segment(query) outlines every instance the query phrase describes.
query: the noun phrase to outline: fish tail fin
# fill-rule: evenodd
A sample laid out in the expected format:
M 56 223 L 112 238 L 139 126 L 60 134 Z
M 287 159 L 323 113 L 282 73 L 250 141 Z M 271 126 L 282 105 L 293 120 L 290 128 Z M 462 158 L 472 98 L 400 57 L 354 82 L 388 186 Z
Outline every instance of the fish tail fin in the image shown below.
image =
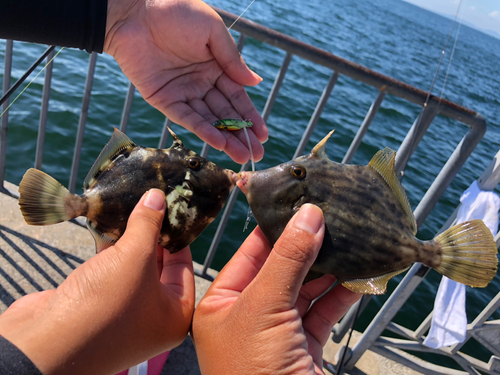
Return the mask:
M 48 225 L 66 221 L 79 216 L 80 212 L 73 207 L 73 203 L 77 201 L 82 201 L 81 197 L 70 193 L 66 188 L 53 178 L 45 173 L 37 169 L 31 168 L 25 174 L 19 186 L 19 194 L 20 192 L 19 204 L 23 215 L 26 222 L 31 225 Z
M 496 274 L 498 262 L 497 255 L 497 247 L 491 232 L 482 220 L 472 220 L 457 225 L 450 228 L 436 237 L 435 240 L 441 245 L 442 257 L 440 265 L 434 268 L 443 275 L 458 282 L 474 287 L 486 287 Z

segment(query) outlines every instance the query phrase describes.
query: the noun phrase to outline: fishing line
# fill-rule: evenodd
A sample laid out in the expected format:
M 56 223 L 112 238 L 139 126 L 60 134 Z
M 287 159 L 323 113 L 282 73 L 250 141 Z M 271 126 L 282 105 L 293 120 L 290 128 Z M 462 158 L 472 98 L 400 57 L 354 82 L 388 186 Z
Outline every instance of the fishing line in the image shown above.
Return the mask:
M 0 102 L 0 105 L 15 91 L 33 71 L 46 57 L 56 46 L 52 46 L 47 49 L 44 53 L 25 73 L 8 91 L 2 98 Z M 0 119 L 4 115 L 15 102 L 34 81 L 52 62 L 59 54 L 65 47 L 61 47 L 61 49 L 54 56 L 40 71 L 26 86 L 15 98 L 0 115 Z
M 345 358 L 353 332 L 354 332 L 354 326 L 358 317 L 360 313 L 361 307 L 363 304 L 363 300 L 365 297 L 365 295 L 363 295 L 360 300 L 358 306 L 356 310 L 356 313 L 352 321 L 349 335 L 340 360 L 337 364 L 337 367 L 335 371 L 335 375 L 341 374 L 341 372 Z
M 248 146 L 250 152 L 250 156 L 252 171 L 255 172 L 255 163 L 254 158 L 253 151 L 248 133 L 247 129 L 243 128 L 244 133 L 247 140 Z M 247 7 L 236 19 L 228 28 L 229 31 L 240 19 L 243 15 L 252 5 L 256 0 L 252 0 L 250 4 Z M 252 215 L 252 211 L 250 207 L 249 207 L 243 230 L 245 232 L 251 220 Z M 221 79 L 222 84 L 231 103 L 240 116 L 242 119 L 243 117 L 239 113 L 236 108 L 229 93 L 225 84 L 223 80 Z
M 403 164 L 405 168 L 410 156 L 411 150 L 413 149 L 416 138 L 415 136 L 420 125 L 422 115 L 427 107 L 436 81 L 444 58 L 447 47 L 457 20 L 458 15 L 462 4 L 462 0 L 460 0 L 457 9 L 453 22 L 444 47 L 442 51 L 440 59 L 429 90 L 425 101 L 423 105 L 423 109 L 421 113 L 418 117 L 416 121 L 414 134 L 412 140 L 410 144 L 409 152 L 407 154 L 405 162 Z M 404 177 L 404 173 L 402 170 L 400 178 L 401 183 Z M 454 43 L 456 44 L 457 38 Z M 458 32 L 457 37 L 458 39 Z M 451 59 L 450 62 L 451 65 Z
M 26 79 L 36 68 L 50 53 L 54 50 L 55 46 L 50 46 L 35 62 L 11 88 L 7 90 L 7 91 L 0 99 L 0 105 L 2 105 L 11 95 Z
M 233 23 L 228 29 L 229 30 L 236 24 L 243 15 L 252 5 L 256 0 L 252 0 L 252 1 L 247 7 L 237 18 Z
M 457 33 L 456 34 L 454 43 L 450 57 L 443 85 L 439 98 L 439 100 L 441 100 L 443 96 L 446 84 L 454 54 L 458 40 L 459 32 L 462 24 L 463 18 L 463 13 L 462 11 L 458 25 Z M 457 9 L 457 13 L 458 15 L 458 11 Z

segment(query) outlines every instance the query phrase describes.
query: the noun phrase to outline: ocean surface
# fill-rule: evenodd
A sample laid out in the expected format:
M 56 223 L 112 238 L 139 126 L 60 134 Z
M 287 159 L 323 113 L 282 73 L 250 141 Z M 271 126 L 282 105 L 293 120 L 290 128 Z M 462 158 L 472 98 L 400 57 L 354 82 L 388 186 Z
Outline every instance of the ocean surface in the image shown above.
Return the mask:
M 333 0 L 285 1 L 257 0 L 243 17 L 424 90 L 429 90 L 444 47 L 453 25 L 452 21 L 400 0 Z M 483 114 L 488 124 L 487 133 L 420 230 L 419 239 L 431 239 L 454 210 L 463 191 L 480 176 L 500 147 L 500 40 L 465 26 L 460 27 L 452 62 L 448 65 L 458 26 L 455 25 L 433 93 L 440 96 L 445 76 L 448 71 L 443 97 Z M 67 185 L 69 177 L 89 57 L 84 51 L 65 49 L 55 60 L 47 131 L 42 169 Z M 332 71 L 294 56 L 269 121 L 270 139 L 265 145 L 266 156 L 256 167 L 261 170 L 291 159 Z M 81 186 L 84 178 L 98 154 L 111 135 L 113 126 L 119 126 L 128 82 L 112 58 L 103 54 L 98 59 L 77 185 Z M 336 85 L 307 148 L 306 153 L 331 129 L 337 129 L 326 147 L 331 160 L 341 161 L 378 91 L 342 75 Z M 409 162 L 403 183 L 414 209 L 467 130 L 463 124 L 438 115 Z M 10 109 L 8 139 L 6 180 L 18 184 L 25 170 L 33 166 L 43 80 L 42 73 Z M 422 108 L 388 94 L 354 158 L 353 164 L 367 164 L 376 151 L 388 146 L 396 150 Z M 242 55 L 250 67 L 265 79 L 260 85 L 247 89 L 258 110 L 262 109 L 286 53 L 248 38 Z M 157 147 L 165 118 L 136 93 L 127 132 L 131 139 L 142 146 Z M 431 310 L 441 276 L 432 270 L 396 317 L 396 321 L 414 330 Z M 248 207 L 241 193 L 213 264 L 219 270 L 237 249 L 249 232 L 242 232 Z M 47 47 L 16 42 L 14 47 L 13 80 L 20 76 Z M 498 275 L 486 289 L 467 289 L 467 310 L 470 322 L 500 288 L 500 279 Z M 191 246 L 195 260 L 202 263 L 218 220 Z M 357 323 L 356 329 L 363 330 L 386 299 L 388 295 L 374 298 Z M 208 2 L 238 15 L 251 1 L 222 0 Z M 200 153 L 202 145 L 199 139 L 175 124 L 174 129 L 188 147 Z M 211 150 L 208 157 L 222 166 L 239 170 L 238 166 L 224 154 Z M 490 356 L 471 342 L 463 350 L 486 361 Z M 0 76 L 3 72 L 5 42 L 0 40 Z M 393 290 L 402 276 L 390 281 L 389 289 Z M 497 311 L 492 318 L 500 318 Z

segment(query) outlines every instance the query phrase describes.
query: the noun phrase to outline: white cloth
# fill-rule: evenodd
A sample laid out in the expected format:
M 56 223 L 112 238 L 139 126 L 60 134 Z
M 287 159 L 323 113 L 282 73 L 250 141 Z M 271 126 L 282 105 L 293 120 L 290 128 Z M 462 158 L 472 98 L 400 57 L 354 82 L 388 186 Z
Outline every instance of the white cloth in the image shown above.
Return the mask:
M 139 364 L 135 366 L 134 366 L 128 370 L 128 375 L 147 375 L 148 369 L 148 361 L 146 361 L 144 362 Z
M 465 285 L 458 283 L 443 276 L 436 297 L 431 327 L 428 335 L 423 343 L 425 345 L 432 348 L 437 348 L 454 345 L 462 342 L 466 339 L 467 321 L 465 309 Z M 457 224 L 470 220 L 477 219 L 482 219 L 495 237 L 498 230 L 498 212 L 500 208 L 500 197 L 496 194 L 490 191 L 481 191 L 476 180 L 470 187 L 465 191 L 460 199 L 462 204 L 457 215 Z

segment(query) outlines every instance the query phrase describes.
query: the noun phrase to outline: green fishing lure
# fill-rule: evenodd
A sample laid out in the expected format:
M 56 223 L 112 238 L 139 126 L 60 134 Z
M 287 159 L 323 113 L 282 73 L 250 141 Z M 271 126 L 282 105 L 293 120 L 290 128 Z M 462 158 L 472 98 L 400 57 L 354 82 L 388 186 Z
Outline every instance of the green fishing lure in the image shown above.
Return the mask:
M 253 123 L 249 120 L 229 119 L 221 119 L 223 120 L 214 121 L 213 126 L 217 128 L 217 129 L 224 130 L 234 131 L 249 127 L 252 127 Z

